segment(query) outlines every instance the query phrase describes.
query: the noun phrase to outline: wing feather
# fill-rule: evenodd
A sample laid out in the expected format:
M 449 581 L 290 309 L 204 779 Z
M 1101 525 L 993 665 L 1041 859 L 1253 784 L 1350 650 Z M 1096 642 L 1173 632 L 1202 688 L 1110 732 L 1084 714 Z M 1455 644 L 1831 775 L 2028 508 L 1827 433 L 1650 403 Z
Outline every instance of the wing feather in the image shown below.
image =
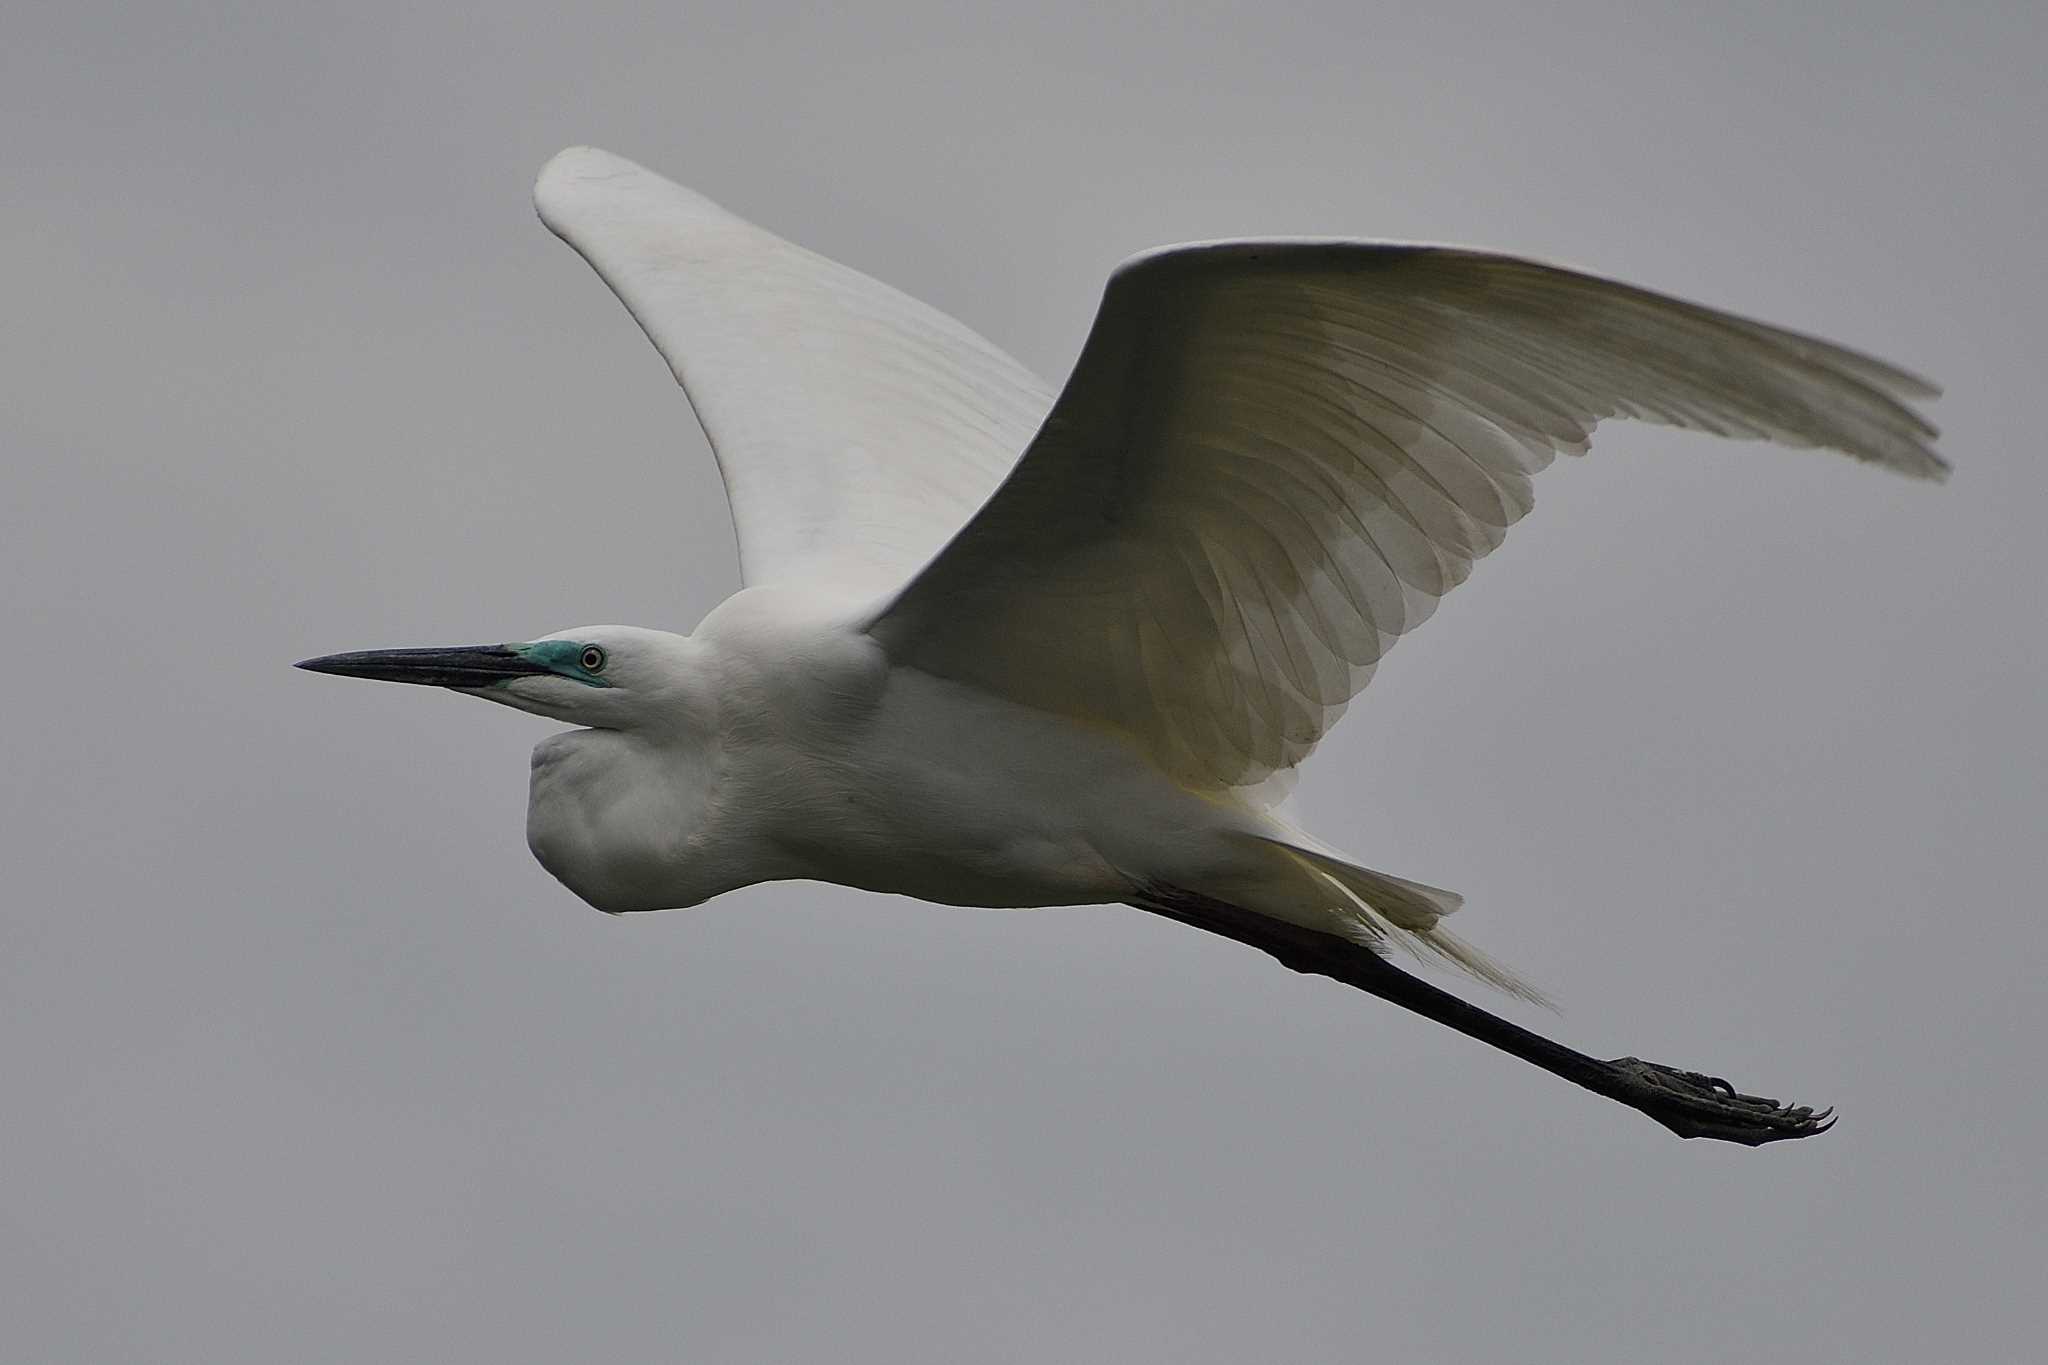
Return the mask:
M 1560 453 L 1581 454 L 1600 420 L 1629 417 L 1741 438 L 1829 448 L 1921 478 L 1943 477 L 1932 426 L 1905 404 L 1937 392 L 1927 381 L 1854 351 L 1625 285 L 1526 260 L 1472 251 L 1353 242 L 1232 242 L 1163 249 L 1131 260 L 1113 276 L 1080 363 L 1021 461 L 986 506 L 868 627 L 900 662 L 1124 733 L 1162 767 L 1193 786 L 1251 786 L 1304 758 L 1363 686 L 1396 637 L 1417 627 L 1530 508 L 1532 479 Z
M 587 260 L 638 321 L 683 387 L 709 439 L 728 492 L 746 583 L 791 583 L 875 597 L 898 589 L 987 499 L 1039 427 L 1052 402 L 1050 390 L 1018 363 L 955 320 L 885 285 L 782 240 L 630 161 L 592 148 L 573 148 L 551 159 L 537 181 L 534 201 L 545 224 Z

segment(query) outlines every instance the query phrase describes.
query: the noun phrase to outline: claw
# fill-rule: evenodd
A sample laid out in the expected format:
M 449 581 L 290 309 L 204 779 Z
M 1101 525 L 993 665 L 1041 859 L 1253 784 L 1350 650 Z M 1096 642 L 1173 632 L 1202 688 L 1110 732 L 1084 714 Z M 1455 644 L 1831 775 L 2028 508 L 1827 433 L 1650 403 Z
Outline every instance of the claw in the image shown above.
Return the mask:
M 1773 1099 L 1741 1093 L 1721 1078 L 1646 1062 L 1636 1058 L 1625 1058 L 1610 1064 L 1618 1071 L 1619 1088 L 1609 1093 L 1684 1137 L 1706 1137 L 1753 1146 L 1781 1140 L 1811 1136 L 1832 1126 L 1834 1112 L 1831 1108 L 1817 1113 L 1811 1106 L 1783 1105 Z

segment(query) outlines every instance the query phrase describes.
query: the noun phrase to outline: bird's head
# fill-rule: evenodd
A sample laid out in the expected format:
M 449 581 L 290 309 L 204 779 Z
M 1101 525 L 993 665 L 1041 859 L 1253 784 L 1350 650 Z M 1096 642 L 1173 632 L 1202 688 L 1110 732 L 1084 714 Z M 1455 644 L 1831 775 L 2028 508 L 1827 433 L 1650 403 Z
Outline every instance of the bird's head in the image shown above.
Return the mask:
M 525 643 L 357 651 L 304 660 L 295 666 L 320 673 L 441 687 L 575 724 L 600 729 L 639 729 L 680 721 L 686 724 L 703 685 L 696 644 L 686 636 L 634 627 L 594 626 L 568 630 Z

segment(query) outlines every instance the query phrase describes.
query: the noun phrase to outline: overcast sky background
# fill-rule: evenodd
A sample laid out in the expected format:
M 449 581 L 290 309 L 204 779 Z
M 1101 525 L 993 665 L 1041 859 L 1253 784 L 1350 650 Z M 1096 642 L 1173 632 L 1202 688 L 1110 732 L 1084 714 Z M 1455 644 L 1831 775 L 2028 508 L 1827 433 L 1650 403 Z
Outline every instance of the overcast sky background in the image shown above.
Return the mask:
M 2043 600 L 2044 11 L 2037 5 L 1616 4 L 1550 6 L 1198 5 L 8 4 L 2 68 L 0 628 L 8 650 L 0 940 L 0 1334 L 13 1361 L 2024 1361 L 2038 1352 L 2044 1209 Z M 1680 1142 L 1641 1117 L 1354 992 L 1123 908 L 980 915 L 801 884 L 753 888 L 694 912 L 608 921 L 549 880 L 523 849 L 526 749 L 555 726 L 463 699 L 294 673 L 292 659 L 345 648 L 523 638 L 592 620 L 688 628 L 737 583 L 725 500 L 683 400 L 623 309 L 531 215 L 531 176 L 572 142 L 612 148 L 954 313 L 1054 379 L 1067 372 L 1112 264 L 1153 243 L 1236 233 L 1353 234 L 1468 241 L 1540 254 L 1845 341 L 1937 377 L 1951 485 L 1927 487 L 1832 458 L 1619 427 L 1539 481 L 1537 512 L 1377 677 L 1300 786 L 1309 827 L 1373 865 L 1467 893 L 1459 931 L 1556 993 L 1564 1016 L 1482 1002 L 1589 1050 L 1712 1070 L 1763 1093 L 1841 1107 L 1831 1135 L 1762 1151 Z

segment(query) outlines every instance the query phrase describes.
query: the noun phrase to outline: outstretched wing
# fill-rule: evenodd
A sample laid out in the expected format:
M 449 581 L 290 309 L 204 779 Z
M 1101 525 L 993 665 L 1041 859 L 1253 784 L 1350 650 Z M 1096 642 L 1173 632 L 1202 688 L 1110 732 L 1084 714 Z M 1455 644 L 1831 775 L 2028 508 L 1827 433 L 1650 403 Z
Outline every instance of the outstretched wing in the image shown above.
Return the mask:
M 1931 426 L 1902 402 L 1937 390 L 1903 371 L 1840 347 L 1613 282 L 1530 261 L 1465 250 L 1338 241 L 1241 241 L 1168 248 L 1136 257 L 1114 273 L 1076 370 L 1026 454 L 992 500 L 869 627 L 899 662 L 1123 733 L 1177 778 L 1204 787 L 1253 784 L 1302 760 L 1364 685 L 1395 638 L 1418 625 L 1531 506 L 1530 479 L 1561 451 L 1581 453 L 1600 419 L 1625 416 L 1725 435 L 1831 448 L 1920 477 L 1942 477 Z
M 554 157 L 538 176 L 534 199 L 543 222 L 589 262 L 642 326 L 683 386 L 712 446 L 730 499 L 745 583 L 800 583 L 877 595 L 899 588 L 991 494 L 1029 441 L 1051 404 L 1051 390 L 1017 362 L 953 319 L 879 282 L 780 239 L 628 160 L 591 148 L 572 148 Z

